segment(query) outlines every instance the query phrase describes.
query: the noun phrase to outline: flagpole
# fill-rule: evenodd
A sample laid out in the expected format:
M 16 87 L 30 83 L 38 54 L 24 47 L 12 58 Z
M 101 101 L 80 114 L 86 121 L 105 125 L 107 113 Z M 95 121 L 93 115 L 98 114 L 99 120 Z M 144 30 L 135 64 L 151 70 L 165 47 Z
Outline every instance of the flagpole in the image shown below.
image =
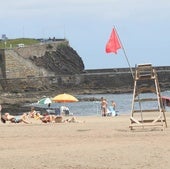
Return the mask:
M 124 53 L 124 55 L 125 57 L 131 72 L 131 73 L 134 80 L 134 76 L 133 71 L 127 56 L 125 50 L 121 41 L 118 34 L 116 29 L 114 25 L 114 27 L 115 31 L 121 45 L 122 49 Z

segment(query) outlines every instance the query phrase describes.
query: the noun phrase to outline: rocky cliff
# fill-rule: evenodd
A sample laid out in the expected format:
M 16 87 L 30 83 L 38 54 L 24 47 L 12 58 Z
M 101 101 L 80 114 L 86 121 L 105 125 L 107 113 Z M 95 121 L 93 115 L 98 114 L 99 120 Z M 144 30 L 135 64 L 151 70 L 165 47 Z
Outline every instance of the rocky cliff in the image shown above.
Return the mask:
M 51 49 L 51 50 L 47 50 L 43 56 L 39 57 L 35 56 L 31 56 L 29 57 L 32 61 L 36 65 L 39 67 L 42 67 L 46 69 L 51 72 L 53 72 L 57 75 L 62 74 L 78 74 L 83 72 L 84 68 L 84 64 L 81 58 L 74 49 L 67 45 L 61 44 L 57 46 L 56 50 L 52 50 L 54 47 L 49 44 L 47 47 L 47 49 Z
M 69 45 L 68 41 L 64 40 L 63 41 L 51 42 L 29 46 L 22 47 L 18 47 L 11 49 L 4 49 L 0 50 L 0 77 L 3 79 L 7 79 L 26 78 L 30 76 L 39 77 L 44 77 L 57 75 L 62 74 L 78 74 L 83 72 L 84 68 L 84 64 L 81 58 L 73 48 L 69 46 Z

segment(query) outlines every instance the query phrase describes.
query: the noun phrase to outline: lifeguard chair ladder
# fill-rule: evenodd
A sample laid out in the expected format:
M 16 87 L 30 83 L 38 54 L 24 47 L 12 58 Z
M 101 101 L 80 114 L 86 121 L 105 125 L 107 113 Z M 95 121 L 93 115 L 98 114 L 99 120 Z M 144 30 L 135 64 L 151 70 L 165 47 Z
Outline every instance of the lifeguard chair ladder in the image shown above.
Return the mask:
M 167 125 L 165 113 L 165 109 L 162 102 L 160 89 L 157 74 L 155 70 L 152 66 L 151 64 L 139 64 L 141 65 L 137 65 L 135 72 L 134 83 L 134 88 L 132 101 L 132 105 L 130 121 L 130 129 L 133 129 L 133 127 L 158 126 L 159 126 L 163 128 L 163 129 L 168 126 Z M 144 108 L 143 110 L 143 104 L 145 104 Z M 149 106 L 148 110 L 145 108 Z

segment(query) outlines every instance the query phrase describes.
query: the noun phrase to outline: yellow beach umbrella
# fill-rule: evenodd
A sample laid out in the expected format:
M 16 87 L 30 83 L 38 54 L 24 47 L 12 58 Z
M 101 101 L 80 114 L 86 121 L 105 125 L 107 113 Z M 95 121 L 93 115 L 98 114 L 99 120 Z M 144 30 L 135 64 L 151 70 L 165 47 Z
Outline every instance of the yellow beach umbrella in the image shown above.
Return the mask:
M 72 95 L 64 93 L 65 94 L 60 94 L 56 96 L 52 99 L 54 102 L 66 103 L 67 102 L 76 102 L 79 100 L 77 98 Z

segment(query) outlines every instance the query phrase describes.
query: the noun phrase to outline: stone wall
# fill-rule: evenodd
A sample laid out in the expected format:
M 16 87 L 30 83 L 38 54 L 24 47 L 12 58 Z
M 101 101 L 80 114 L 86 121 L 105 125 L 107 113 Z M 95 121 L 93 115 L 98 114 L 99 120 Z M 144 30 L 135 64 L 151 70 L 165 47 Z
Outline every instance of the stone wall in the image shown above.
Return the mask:
M 35 76 L 39 75 L 40 76 L 44 75 L 45 76 L 49 74 L 50 73 L 46 70 L 42 68 L 40 68 L 33 64 L 32 63 L 29 59 L 26 59 L 21 56 L 14 50 L 8 49 L 10 50 L 5 50 L 4 55 L 5 53 L 5 73 L 4 71 L 5 76 L 7 79 L 12 78 L 25 78 L 29 76 Z
M 1 49 L 0 52 L 0 77 L 6 79 L 15 78 L 26 78 L 30 76 L 39 77 L 53 76 L 57 74 L 74 74 L 78 73 L 83 72 L 84 68 L 84 65 L 82 60 L 74 49 L 70 47 L 68 41 L 66 40 L 60 40 L 62 41 L 57 41 L 40 44 L 33 45 L 31 46 L 19 47 L 11 49 Z
M 81 94 L 104 93 L 128 93 L 133 91 L 133 80 L 132 76 L 130 72 L 102 72 L 101 70 L 101 73 L 86 73 L 71 75 L 62 75 L 47 77 L 31 77 L 16 79 L 10 79 L 2 80 L 3 83 L 6 84 L 6 90 L 14 92 L 19 92 L 24 91 L 22 92 L 36 91 L 40 93 L 43 92 L 54 92 L 55 90 L 55 93 L 72 92 Z M 157 71 L 158 77 L 158 78 L 160 85 L 161 91 L 168 90 L 170 89 L 170 70 L 168 70 L 165 66 L 166 71 L 162 70 Z
M 31 58 L 35 57 L 33 56 L 40 57 L 44 56 L 46 52 L 51 51 L 49 52 L 55 51 L 58 45 L 59 44 L 63 43 L 67 45 L 68 45 L 68 41 L 64 40 L 63 40 L 61 41 L 60 41 L 45 43 L 34 45 L 31 46 L 31 45 L 23 47 L 18 47 L 11 49 L 1 49 L 0 52 L 0 62 L 1 60 L 0 67 L 0 77 L 9 79 L 10 78 L 25 78 L 29 76 L 47 76 L 54 75 L 54 72 L 52 72 L 42 67 L 38 66 L 37 66 L 29 59 Z

